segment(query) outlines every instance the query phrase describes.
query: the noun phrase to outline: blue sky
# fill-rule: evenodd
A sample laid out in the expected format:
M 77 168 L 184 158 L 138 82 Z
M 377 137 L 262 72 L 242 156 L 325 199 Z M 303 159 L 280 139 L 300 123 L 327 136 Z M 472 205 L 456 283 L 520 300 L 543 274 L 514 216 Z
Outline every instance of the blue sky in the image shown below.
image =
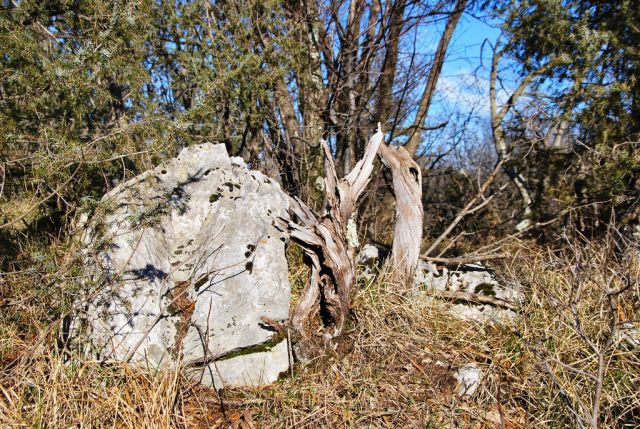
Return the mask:
M 489 43 L 482 47 L 485 40 L 492 45 L 498 38 L 500 31 L 497 24 L 489 25 L 475 18 L 465 14 L 461 19 L 452 39 L 437 88 L 437 98 L 432 108 L 433 115 L 438 116 L 454 109 L 464 112 L 474 110 L 480 116 L 487 116 L 489 111 L 489 77 L 491 57 L 491 51 Z
M 482 141 L 486 142 L 489 134 L 490 124 L 489 79 L 492 53 L 491 46 L 494 45 L 500 33 L 499 23 L 494 21 L 490 24 L 465 13 L 461 19 L 451 41 L 428 116 L 427 126 L 434 126 L 445 122 L 449 122 L 444 129 L 425 133 L 425 141 L 423 147 L 425 154 L 446 152 L 456 145 L 457 149 L 449 154 L 465 164 L 467 150 L 479 150 Z M 426 54 L 429 59 L 435 50 L 443 31 L 444 21 L 435 29 L 431 26 L 419 31 L 417 50 Z M 499 99 L 505 99 L 506 94 L 498 92 Z M 419 96 L 422 92 L 424 87 L 420 87 L 416 89 Z M 493 150 L 489 148 L 491 155 Z

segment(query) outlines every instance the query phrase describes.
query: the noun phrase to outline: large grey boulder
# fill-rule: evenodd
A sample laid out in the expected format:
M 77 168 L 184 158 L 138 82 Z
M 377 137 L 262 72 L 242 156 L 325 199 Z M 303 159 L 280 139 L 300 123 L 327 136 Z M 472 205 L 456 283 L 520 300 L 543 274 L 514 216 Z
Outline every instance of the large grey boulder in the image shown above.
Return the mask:
M 71 333 L 86 354 L 102 360 L 125 361 L 156 368 L 186 365 L 193 375 L 211 386 L 272 383 L 290 365 L 287 345 L 271 325 L 288 319 L 290 289 L 285 251 L 286 236 L 273 225 L 275 217 L 287 218 L 288 199 L 277 183 L 257 171 L 249 171 L 241 158 L 230 158 L 223 145 L 204 144 L 184 149 L 178 157 L 117 187 L 107 194 L 89 219 L 84 219 L 82 240 L 87 275 L 86 293 L 74 312 Z

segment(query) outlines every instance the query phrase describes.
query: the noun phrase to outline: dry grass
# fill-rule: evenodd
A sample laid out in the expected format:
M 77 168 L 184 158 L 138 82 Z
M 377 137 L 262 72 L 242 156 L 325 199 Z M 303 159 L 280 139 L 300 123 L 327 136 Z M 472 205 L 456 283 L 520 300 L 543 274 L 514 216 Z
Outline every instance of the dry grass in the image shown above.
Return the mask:
M 340 344 L 338 353 L 297 368 L 293 378 L 288 378 L 275 386 L 254 391 L 238 390 L 227 394 L 256 402 L 253 406 L 263 427 L 350 427 L 411 428 L 440 427 L 454 421 L 462 427 L 485 421 L 486 412 L 452 396 L 455 381 L 452 376 L 452 369 L 468 361 L 472 342 L 469 335 L 475 335 L 475 328 L 451 319 L 443 306 L 433 300 L 402 297 L 391 292 L 383 278 L 372 282 L 363 281 L 354 302 L 356 318 L 349 340 Z
M 176 371 L 153 375 L 145 374 L 122 367 L 101 366 L 94 363 L 74 363 L 68 366 L 58 357 L 50 353 L 46 353 L 31 362 L 30 367 L 20 372 L 20 378 L 6 384 L 2 389 L 3 399 L 0 403 L 0 423 L 7 426 L 46 427 L 124 427 L 128 428 L 149 427 L 169 427 L 174 419 L 173 400 L 179 390 L 180 378 Z
M 613 241 L 598 244 L 584 241 L 574 243 L 570 249 L 555 254 L 549 251 L 528 249 L 529 256 L 512 265 L 510 276 L 521 279 L 527 293 L 527 300 L 516 328 L 519 339 L 518 345 L 531 368 L 523 373 L 519 382 L 528 389 L 526 400 L 535 408 L 537 423 L 544 426 L 567 427 L 640 427 L 640 347 L 631 345 L 624 337 L 624 324 L 630 324 L 639 329 L 640 284 L 638 251 L 631 247 L 619 253 Z
M 564 254 L 555 254 L 530 246 L 519 245 L 512 250 L 520 256 L 500 269 L 505 279 L 517 279 L 524 287 L 528 299 L 513 326 L 491 326 L 453 320 L 444 303 L 429 296 L 401 296 L 391 291 L 384 272 L 371 281 L 360 275 L 353 302 L 354 313 L 350 335 L 339 343 L 337 351 L 306 364 L 299 364 L 275 385 L 257 389 L 234 389 L 221 392 L 223 407 L 215 391 L 193 386 L 176 371 L 155 374 L 129 368 L 75 360 L 72 365 L 65 364 L 51 347 L 32 347 L 38 335 L 23 336 L 17 324 L 3 324 L 3 366 L 0 387 L 0 427 L 139 427 L 328 428 L 422 428 L 457 427 L 464 428 L 577 427 L 583 421 L 588 427 L 597 379 L 598 359 L 586 340 L 599 347 L 606 345 L 611 313 L 606 291 L 628 284 L 632 285 L 616 297 L 616 327 L 625 320 L 638 322 L 637 258 L 629 256 L 615 261 L 606 245 L 575 248 Z M 605 361 L 599 419 L 600 427 L 640 427 L 639 353 L 616 338 L 603 354 Z M 460 365 L 476 361 L 486 375 L 475 397 L 462 399 L 452 394 L 455 384 L 452 374 Z M 575 329 L 571 302 L 579 315 L 582 334 Z M 305 270 L 292 270 L 297 286 Z M 580 298 L 576 300 L 576 286 L 580 285 Z M 41 332 L 47 327 L 43 324 L 34 331 Z

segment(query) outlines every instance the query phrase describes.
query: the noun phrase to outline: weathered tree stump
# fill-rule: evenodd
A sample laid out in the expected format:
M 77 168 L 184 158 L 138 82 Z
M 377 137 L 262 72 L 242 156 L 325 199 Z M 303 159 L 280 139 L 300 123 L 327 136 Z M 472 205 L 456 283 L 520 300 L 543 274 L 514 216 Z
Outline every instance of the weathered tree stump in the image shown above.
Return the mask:
M 388 261 L 394 283 L 405 289 L 411 285 L 420 255 L 420 249 L 422 238 L 423 219 L 422 194 L 422 180 L 420 167 L 412 158 L 409 152 L 403 147 L 389 147 L 383 144 L 379 148 L 381 158 L 384 165 L 391 170 L 393 182 L 394 194 L 396 199 L 394 237 L 392 247 L 392 256 Z
M 357 208 L 356 203 L 369 181 L 373 168 L 373 162 L 384 137 L 379 125 L 378 132 L 369 140 L 363 157 L 344 178 L 338 179 L 331 151 L 326 141 L 321 141 L 326 160 L 325 195 L 324 213 L 320 216 L 296 198 L 292 200 L 291 208 L 299 223 L 289 220 L 282 220 L 293 240 L 301 246 L 309 258 L 311 267 L 311 275 L 292 317 L 292 326 L 304 337 L 310 337 L 308 325 L 319 302 L 324 324 L 323 336 L 326 342 L 341 335 L 344 331 L 346 318 L 349 312 L 350 294 L 355 277 L 356 265 L 355 261 L 357 242 L 354 214 Z

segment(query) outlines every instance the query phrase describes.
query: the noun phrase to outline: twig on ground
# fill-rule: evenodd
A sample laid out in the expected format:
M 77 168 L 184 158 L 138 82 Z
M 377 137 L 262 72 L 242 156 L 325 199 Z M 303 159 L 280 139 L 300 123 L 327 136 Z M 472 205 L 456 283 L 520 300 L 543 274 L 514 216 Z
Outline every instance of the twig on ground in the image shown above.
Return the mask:
M 455 301 L 460 301 L 468 303 L 492 305 L 498 307 L 515 311 L 517 310 L 517 306 L 513 303 L 502 299 L 480 294 L 467 292 L 455 291 L 456 292 L 448 291 L 438 292 L 437 296 L 444 299 Z
M 424 261 L 434 262 L 448 266 L 457 266 L 484 261 L 500 259 L 504 259 L 510 256 L 506 254 L 484 254 L 482 255 L 470 255 L 458 258 L 445 258 L 437 257 L 421 256 L 421 259 L 426 260 Z

